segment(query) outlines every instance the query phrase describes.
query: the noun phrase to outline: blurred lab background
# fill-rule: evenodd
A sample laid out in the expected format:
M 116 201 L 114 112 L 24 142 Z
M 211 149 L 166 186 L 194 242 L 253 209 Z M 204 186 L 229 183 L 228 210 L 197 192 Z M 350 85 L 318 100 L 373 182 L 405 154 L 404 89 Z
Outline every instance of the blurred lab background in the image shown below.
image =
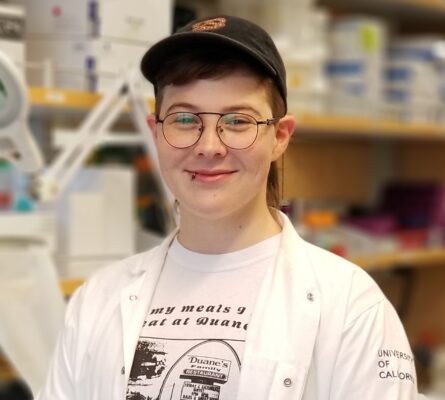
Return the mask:
M 165 199 L 169 197 L 159 180 L 155 160 L 133 110 L 141 99 L 148 109 L 153 109 L 153 88 L 136 74 L 139 60 L 149 46 L 192 19 L 222 12 L 252 19 L 271 33 L 286 63 L 289 109 L 298 119 L 296 132 L 286 155 L 279 163 L 282 187 L 282 208 L 292 219 L 298 232 L 306 239 L 358 264 L 373 276 L 398 311 L 416 356 L 419 386 L 423 392 L 445 397 L 445 0 L 7 0 L 0 1 L 0 49 L 15 66 L 25 82 L 29 103 L 26 115 L 21 117 L 43 156 L 45 167 L 29 173 L 11 159 L 0 160 L 0 400 L 26 400 L 41 383 L 63 315 L 65 302 L 82 280 L 109 263 L 156 245 L 171 227 Z M 89 145 L 59 168 L 70 172 L 58 178 L 51 174 L 63 154 L 73 150 L 75 141 Z M 101 110 L 103 119 L 112 112 L 114 118 L 100 126 L 100 136 L 88 137 L 92 119 L 98 120 Z M 111 99 L 127 92 L 129 82 L 137 82 L 119 108 L 111 108 Z M 0 115 L 11 99 L 0 78 Z M 6 124 L 0 124 L 0 148 L 11 145 Z M 42 185 L 39 174 L 47 178 Z

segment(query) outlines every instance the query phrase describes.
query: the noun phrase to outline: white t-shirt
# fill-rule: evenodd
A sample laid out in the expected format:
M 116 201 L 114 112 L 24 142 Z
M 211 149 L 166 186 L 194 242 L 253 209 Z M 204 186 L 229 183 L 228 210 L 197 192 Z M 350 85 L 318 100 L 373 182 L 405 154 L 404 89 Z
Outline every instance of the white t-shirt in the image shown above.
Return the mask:
M 141 331 L 134 358 L 125 400 L 204 400 L 231 400 L 236 397 L 247 329 L 260 285 L 267 268 L 274 263 L 280 240 L 280 234 L 240 251 L 218 255 L 196 253 L 188 250 L 175 240 L 170 249 L 150 308 Z

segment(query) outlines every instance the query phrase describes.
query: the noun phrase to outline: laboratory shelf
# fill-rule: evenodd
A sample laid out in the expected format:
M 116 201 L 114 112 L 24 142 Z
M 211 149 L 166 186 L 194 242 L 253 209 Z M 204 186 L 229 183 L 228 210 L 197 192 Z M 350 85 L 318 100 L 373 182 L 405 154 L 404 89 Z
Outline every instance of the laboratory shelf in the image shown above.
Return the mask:
M 387 138 L 410 139 L 434 139 L 445 140 L 445 126 L 435 124 L 402 122 L 375 118 L 329 115 L 306 114 L 297 116 L 298 121 L 295 138 L 299 138 L 302 135 L 319 135 L 338 138 L 343 136 L 359 138 Z M 33 110 L 55 112 L 60 112 L 81 111 L 86 112 L 92 109 L 101 98 L 101 94 L 66 89 L 35 87 L 29 87 L 29 93 Z M 149 109 L 154 109 L 154 99 L 147 99 Z
M 318 115 L 304 114 L 297 117 L 297 126 L 294 138 L 315 136 L 339 138 L 343 137 L 354 138 L 398 139 L 431 140 L 445 140 L 445 126 L 432 123 L 414 123 L 383 119 L 363 117 L 328 115 Z

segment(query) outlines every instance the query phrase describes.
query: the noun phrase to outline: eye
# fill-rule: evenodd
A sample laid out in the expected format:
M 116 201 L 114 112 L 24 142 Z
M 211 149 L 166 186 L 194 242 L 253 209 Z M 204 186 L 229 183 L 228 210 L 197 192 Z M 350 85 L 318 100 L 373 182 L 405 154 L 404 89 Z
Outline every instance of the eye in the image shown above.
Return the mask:
M 187 113 L 177 113 L 179 114 L 175 114 L 174 117 L 173 121 L 174 123 L 187 125 L 188 124 L 193 124 L 197 123 L 197 118 L 195 115 Z
M 252 124 L 252 120 L 249 116 L 240 114 L 227 114 L 223 116 L 222 120 L 223 124 L 230 126 L 240 126 L 245 125 Z

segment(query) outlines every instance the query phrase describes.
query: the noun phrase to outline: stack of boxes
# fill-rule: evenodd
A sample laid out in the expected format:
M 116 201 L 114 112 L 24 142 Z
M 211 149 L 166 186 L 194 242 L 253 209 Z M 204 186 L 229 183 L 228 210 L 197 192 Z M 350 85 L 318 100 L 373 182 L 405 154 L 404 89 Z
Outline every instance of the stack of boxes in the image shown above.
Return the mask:
M 411 37 L 393 41 L 390 47 L 386 77 L 385 97 L 387 116 L 409 122 L 430 123 L 444 122 L 445 96 L 445 40 L 437 37 Z
M 346 17 L 333 21 L 330 38 L 331 55 L 327 68 L 327 74 L 330 82 L 329 111 L 334 114 L 356 115 L 370 117 L 381 116 L 381 102 L 383 91 L 383 73 L 386 60 L 387 36 L 387 27 L 385 22 L 376 18 L 355 16 L 356 17 Z
M 26 8 L 26 32 L 27 58 L 29 63 L 27 78 L 30 85 L 59 87 L 102 92 L 106 91 L 119 76 L 138 64 L 145 51 L 158 40 L 170 34 L 172 25 L 172 6 L 170 0 L 100 0 L 44 0 L 40 1 L 30 0 L 13 0 Z
M 326 103 L 329 87 L 328 78 L 325 73 L 325 66 L 329 55 L 327 38 L 328 34 L 328 14 L 324 11 L 311 6 L 296 13 L 290 13 L 289 15 L 298 15 L 298 21 L 293 21 L 293 29 L 289 30 L 290 36 L 277 35 L 275 40 L 283 57 L 287 72 L 288 104 L 291 111 L 298 114 L 311 113 L 326 113 Z
M 20 70 L 24 71 L 25 57 L 25 47 L 24 43 L 25 27 L 25 13 L 23 8 L 18 6 L 5 4 L 0 4 L 0 50 L 5 53 Z
M 289 109 L 298 114 L 311 113 L 322 113 L 326 111 L 326 98 L 328 91 L 328 81 L 324 69 L 328 56 L 328 16 L 327 12 L 316 7 L 313 0 L 292 1 L 288 0 L 280 0 L 269 4 L 268 15 L 276 14 L 277 20 L 275 27 L 271 27 L 272 35 L 282 56 L 286 67 Z

